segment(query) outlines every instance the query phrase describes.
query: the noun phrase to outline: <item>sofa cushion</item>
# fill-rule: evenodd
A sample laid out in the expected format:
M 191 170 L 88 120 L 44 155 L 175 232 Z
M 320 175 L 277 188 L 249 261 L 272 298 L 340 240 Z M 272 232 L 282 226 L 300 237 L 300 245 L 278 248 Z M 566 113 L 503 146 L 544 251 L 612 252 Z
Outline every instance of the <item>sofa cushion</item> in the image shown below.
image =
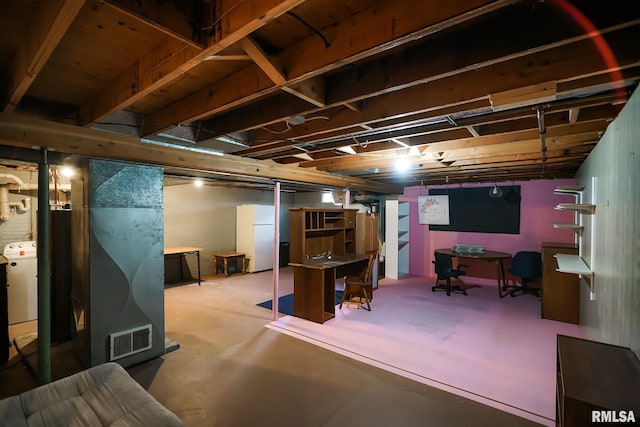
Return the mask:
M 88 369 L 18 395 L 0 401 L 0 425 L 10 427 L 31 426 L 58 426 L 62 427 L 77 426 L 111 426 L 115 427 L 126 426 L 184 426 L 179 418 L 161 404 L 135 381 L 120 364 L 109 362 Z

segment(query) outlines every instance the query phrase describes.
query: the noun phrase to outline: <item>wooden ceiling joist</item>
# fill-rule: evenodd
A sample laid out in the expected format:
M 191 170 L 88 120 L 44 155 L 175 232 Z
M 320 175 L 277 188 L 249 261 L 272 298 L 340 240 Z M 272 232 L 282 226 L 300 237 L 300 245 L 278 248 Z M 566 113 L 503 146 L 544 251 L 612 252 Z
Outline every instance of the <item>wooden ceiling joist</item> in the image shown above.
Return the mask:
M 108 132 L 81 128 L 64 124 L 57 124 L 41 120 L 0 113 L 0 142 L 6 145 L 27 148 L 43 146 L 59 152 L 80 156 L 103 158 L 192 169 L 202 171 L 220 172 L 280 180 L 383 193 L 401 193 L 402 189 L 389 185 L 366 181 L 356 178 L 340 177 L 309 169 L 301 169 L 296 167 L 226 155 L 222 156 L 211 155 L 143 143 L 140 139 Z
M 39 3 L 39 7 L 36 11 L 28 33 L 28 37 L 22 39 L 16 55 L 7 98 L 3 110 L 9 112 L 13 111 L 38 75 L 54 50 L 70 26 L 86 0 L 47 0 Z
M 101 121 L 118 110 L 125 109 L 149 93 L 170 83 L 197 66 L 207 58 L 234 44 L 277 17 L 285 13 L 305 0 L 245 0 L 236 4 L 235 0 L 222 0 L 217 2 L 220 9 L 228 12 L 216 17 L 209 44 L 205 49 L 198 49 L 175 40 L 171 40 L 154 47 L 142 58 L 123 72 L 100 93 L 78 109 L 82 123 L 88 124 Z M 175 123 L 177 120 L 170 119 L 162 123 Z

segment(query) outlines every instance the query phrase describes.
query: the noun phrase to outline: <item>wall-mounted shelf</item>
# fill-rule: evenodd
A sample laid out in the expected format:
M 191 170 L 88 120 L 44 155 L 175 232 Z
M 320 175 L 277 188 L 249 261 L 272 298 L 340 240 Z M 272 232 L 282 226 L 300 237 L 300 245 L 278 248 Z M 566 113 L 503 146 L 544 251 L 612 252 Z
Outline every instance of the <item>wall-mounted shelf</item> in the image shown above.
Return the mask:
M 577 210 L 579 211 L 593 213 L 595 209 L 595 205 L 582 203 L 559 203 L 556 207 L 557 210 Z
M 562 272 L 576 274 L 586 275 L 591 276 L 593 273 L 581 257 L 577 255 L 563 254 L 554 254 L 555 258 L 557 259 L 558 267 L 557 271 Z
M 556 194 L 564 194 L 577 195 L 581 193 L 584 189 L 584 185 L 560 185 L 562 186 L 557 186 L 554 190 L 555 195 Z
M 574 212 L 574 223 L 560 223 L 554 224 L 554 228 L 559 229 L 569 229 L 574 231 L 575 241 L 579 249 L 578 255 L 560 254 L 553 255 L 557 258 L 558 267 L 557 271 L 566 273 L 575 274 L 582 278 L 585 278 L 590 288 L 591 300 L 595 299 L 594 286 L 594 274 L 590 267 L 585 263 L 582 257 L 583 253 L 584 245 L 583 239 L 589 239 L 589 246 L 594 247 L 595 216 L 587 222 L 591 230 L 591 236 L 582 236 L 585 229 L 584 219 L 584 215 L 590 215 L 595 213 L 596 202 L 595 201 L 596 178 L 592 176 L 591 195 L 591 203 L 584 203 L 583 198 L 584 185 L 567 185 L 557 186 L 554 190 L 554 194 L 565 195 L 569 195 L 574 197 L 574 203 L 560 203 L 556 206 L 555 210 L 570 210 Z
M 555 227 L 553 228 L 562 229 L 566 229 L 581 230 L 585 227 L 579 224 L 567 223 L 558 223 L 553 225 Z
M 581 278 L 585 278 L 588 282 L 590 288 L 592 300 L 594 298 L 595 292 L 594 273 L 584 261 L 582 257 L 578 255 L 562 254 L 559 253 L 554 255 L 557 261 L 558 266 L 557 271 L 560 272 L 579 275 Z

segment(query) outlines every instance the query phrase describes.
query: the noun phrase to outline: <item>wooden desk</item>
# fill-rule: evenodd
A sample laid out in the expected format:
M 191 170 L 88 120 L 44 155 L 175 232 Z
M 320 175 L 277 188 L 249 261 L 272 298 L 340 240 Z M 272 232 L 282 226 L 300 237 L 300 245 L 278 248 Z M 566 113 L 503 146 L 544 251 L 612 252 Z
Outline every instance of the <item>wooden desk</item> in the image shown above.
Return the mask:
M 450 249 L 437 249 L 435 252 L 446 254 L 463 259 L 465 258 L 472 259 L 480 259 L 489 262 L 494 262 L 496 267 L 496 276 L 498 284 L 498 293 L 500 298 L 504 298 L 505 294 L 501 292 L 507 288 L 506 277 L 504 266 L 504 259 L 508 259 L 512 258 L 512 255 L 508 253 L 495 251 L 487 251 L 480 253 L 466 253 L 456 252 Z
M 219 271 L 225 274 L 227 278 L 229 275 L 228 269 L 229 259 L 236 263 L 240 261 L 241 265 L 240 269 L 242 273 L 246 272 L 245 255 L 244 253 L 228 252 L 223 253 L 214 253 L 213 256 L 214 266 L 216 275 Z M 222 261 L 222 265 L 220 267 L 219 262 Z
M 368 258 L 367 254 L 352 255 L 334 255 L 330 260 L 325 258 L 307 260 L 302 263 L 289 263 L 294 269 L 294 316 L 299 317 L 319 323 L 323 323 L 335 316 L 335 286 L 336 278 L 354 274 L 359 274 L 367 265 Z
M 167 256 L 176 255 L 183 256 L 189 254 L 195 254 L 197 258 L 198 281 L 198 285 L 201 285 L 201 280 L 200 257 L 200 252 L 203 248 L 179 246 L 173 247 L 164 247 L 164 255 Z M 180 269 L 180 277 L 182 280 L 183 276 L 182 260 L 180 259 L 179 267 Z

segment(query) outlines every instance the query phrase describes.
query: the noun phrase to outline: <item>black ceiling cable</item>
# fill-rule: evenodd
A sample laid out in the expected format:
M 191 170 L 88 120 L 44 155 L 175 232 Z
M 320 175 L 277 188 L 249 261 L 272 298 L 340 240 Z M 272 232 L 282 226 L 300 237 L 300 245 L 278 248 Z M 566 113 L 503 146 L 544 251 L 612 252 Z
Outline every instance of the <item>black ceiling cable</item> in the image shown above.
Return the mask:
M 299 16 L 296 14 L 290 11 L 289 10 L 286 14 L 295 18 L 296 19 L 316 34 L 322 39 L 324 43 L 326 48 L 330 47 L 330 43 L 329 42 L 323 34 L 312 26 Z

